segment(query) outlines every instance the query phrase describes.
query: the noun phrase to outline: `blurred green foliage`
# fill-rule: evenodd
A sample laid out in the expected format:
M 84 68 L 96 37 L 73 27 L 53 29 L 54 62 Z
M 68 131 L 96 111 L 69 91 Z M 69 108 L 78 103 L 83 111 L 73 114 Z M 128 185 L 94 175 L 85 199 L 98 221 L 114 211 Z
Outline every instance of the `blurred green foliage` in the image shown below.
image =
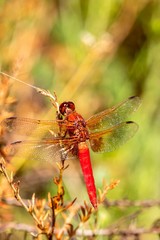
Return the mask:
M 128 198 L 132 200 L 155 199 L 160 198 L 160 87 L 160 2 L 155 0 L 151 1 L 127 1 L 111 1 L 100 0 L 99 2 L 91 0 L 83 1 L 84 0 L 56 1 L 36 0 L 20 1 L 16 0 L 10 1 L 0 1 L 0 59 L 2 71 L 9 73 L 16 73 L 18 78 L 42 88 L 48 89 L 52 92 L 56 91 L 59 100 L 73 100 L 77 107 L 77 111 L 87 118 L 96 112 L 112 106 L 132 95 L 139 95 L 143 101 L 139 111 L 132 116 L 128 116 L 128 120 L 135 120 L 139 125 L 139 130 L 132 140 L 113 153 L 99 154 L 91 153 L 96 184 L 101 188 L 103 177 L 108 181 L 115 178 L 121 180 L 121 184 L 108 195 L 109 200 Z M 10 94 L 15 95 L 18 101 L 15 111 L 18 116 L 24 117 L 54 119 L 54 110 L 48 100 L 19 83 L 14 82 L 13 89 Z M 80 175 L 74 171 L 80 172 L 80 166 L 76 163 L 76 167 L 70 170 L 65 178 L 66 190 L 69 199 L 78 196 L 78 202 L 87 199 L 87 195 L 83 184 L 79 182 Z M 101 208 L 99 213 L 100 227 L 105 227 L 118 218 L 133 211 L 133 209 L 123 210 Z M 150 210 L 145 210 L 139 221 L 141 226 L 149 226 L 159 214 L 157 207 Z M 102 39 L 111 39 L 115 43 L 114 47 L 103 47 Z M 44 187 L 44 194 L 52 188 L 52 183 L 47 186 L 47 181 L 37 192 Z M 93 51 L 95 43 L 99 44 L 99 48 L 102 52 L 98 56 Z M 79 187 L 76 182 L 84 189 L 80 194 L 76 192 Z M 23 169 L 24 174 L 30 174 L 26 171 L 32 171 L 32 166 L 28 169 Z M 157 239 L 153 235 L 142 239 Z M 71 184 L 75 176 L 76 180 L 75 185 Z M 20 174 L 23 166 L 18 166 Z M 112 34 L 118 37 L 112 39 Z

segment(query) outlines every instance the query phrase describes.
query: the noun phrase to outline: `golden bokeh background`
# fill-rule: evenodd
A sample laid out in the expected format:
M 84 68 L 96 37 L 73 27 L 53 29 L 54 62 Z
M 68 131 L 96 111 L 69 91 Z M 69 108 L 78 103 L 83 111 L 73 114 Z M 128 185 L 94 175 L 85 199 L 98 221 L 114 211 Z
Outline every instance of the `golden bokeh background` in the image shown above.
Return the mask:
M 109 182 L 113 179 L 120 179 L 120 185 L 108 194 L 107 199 L 114 200 L 127 198 L 131 200 L 160 199 L 160 193 L 160 82 L 160 2 L 155 0 L 143 0 L 137 1 L 129 0 L 107 1 L 103 0 L 97 1 L 89 0 L 69 1 L 23 0 L 2 1 L 0 3 L 0 55 L 1 71 L 16 77 L 23 81 L 41 88 L 48 89 L 51 93 L 55 91 L 60 102 L 70 100 L 75 103 L 77 111 L 86 119 L 100 111 L 113 106 L 133 95 L 138 95 L 142 100 L 142 104 L 137 112 L 125 120 L 134 120 L 139 124 L 139 130 L 133 139 L 113 153 L 96 154 L 91 152 L 94 174 L 97 187 L 101 189 L 103 179 Z M 52 179 L 56 171 L 56 166 L 52 168 L 46 163 L 15 161 L 12 167 L 16 173 L 16 177 L 21 180 L 21 195 L 29 199 L 34 191 L 39 197 L 46 197 L 48 190 L 54 194 Z M 9 95 L 17 100 L 16 104 L 12 104 L 10 108 L 15 116 L 39 119 L 55 119 L 55 110 L 48 99 L 38 93 L 33 89 L 11 79 L 12 83 Z M 83 181 L 79 164 L 76 160 L 72 160 L 64 175 L 64 181 L 66 189 L 66 201 L 77 197 L 77 204 L 85 200 L 89 201 Z M 127 209 L 108 209 L 102 206 L 99 210 L 99 226 L 104 228 L 120 218 L 135 211 L 132 207 Z M 160 213 L 157 207 L 149 209 L 144 209 L 137 220 L 140 226 L 148 227 L 158 218 Z M 31 219 L 20 209 L 12 210 L 9 218 L 28 223 Z M 141 237 L 143 239 L 157 239 L 155 235 Z

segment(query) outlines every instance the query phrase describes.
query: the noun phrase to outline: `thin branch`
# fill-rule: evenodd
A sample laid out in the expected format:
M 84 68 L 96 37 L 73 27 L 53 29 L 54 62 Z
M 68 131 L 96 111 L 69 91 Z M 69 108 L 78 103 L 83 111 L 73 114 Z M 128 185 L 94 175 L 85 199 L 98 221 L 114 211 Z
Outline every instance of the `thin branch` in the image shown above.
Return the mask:
M 19 182 L 14 182 L 13 180 L 12 173 L 10 178 L 6 170 L 4 163 L 0 162 L 0 168 L 5 177 L 8 182 L 8 183 L 13 191 L 13 192 L 15 196 L 15 197 L 20 204 L 24 207 L 26 211 L 30 213 L 30 214 L 34 219 L 37 223 L 39 225 L 41 225 L 41 223 L 33 212 L 34 211 L 30 211 L 29 207 L 28 207 L 19 194 L 19 186 L 20 182 L 18 181 Z
M 85 229 L 86 230 L 79 229 L 76 231 L 76 235 L 79 236 L 84 236 L 88 237 L 95 236 L 108 236 L 115 235 L 124 236 L 122 235 L 129 236 L 133 236 L 145 234 L 160 234 L 160 228 L 154 229 L 156 228 L 147 228 L 149 229 L 141 228 L 137 228 L 133 229 L 123 229 L 125 230 L 117 229 L 105 229 L 93 230 L 95 231 L 88 229 L 89 230 Z
M 15 222 L 11 222 L 9 223 L 1 224 L 0 227 L 0 233 L 6 232 L 7 230 L 12 229 L 26 232 L 31 233 L 33 233 L 35 235 L 39 234 L 38 233 L 37 229 L 34 227 L 30 225 L 19 223 L 21 224 L 13 223 Z
M 121 236 L 134 236 L 146 234 L 160 234 L 160 226 L 159 228 L 155 228 L 151 227 L 152 228 L 141 228 L 123 229 L 109 228 L 96 230 L 84 229 L 77 229 L 76 232 L 76 236 L 83 236 L 87 237 L 100 236 L 110 236 L 114 235 Z M 30 225 L 24 224 L 19 224 L 12 222 L 11 223 L 3 224 L 0 227 L 0 233 L 6 232 L 9 229 L 11 229 L 23 231 L 34 234 L 34 235 L 38 235 L 36 228 Z M 55 234 L 61 233 L 61 229 L 55 229 Z M 67 231 L 65 229 L 63 233 L 63 234 L 67 235 Z
M 28 211 L 28 207 L 24 201 L 23 203 L 23 199 L 19 196 L 19 194 L 18 188 L 19 182 L 17 182 L 17 187 L 16 185 L 15 181 L 14 183 L 12 177 L 9 177 L 9 176 L 3 163 L 0 163 L 0 168 L 2 172 L 7 180 L 14 193 L 15 197 L 20 204 L 27 210 L 25 211 Z
M 126 199 L 111 201 L 110 201 L 106 199 L 104 202 L 104 205 L 108 207 L 121 207 L 125 208 L 130 207 L 134 207 L 149 208 L 153 207 L 160 206 L 160 200 L 149 200 L 133 201 Z M 3 198 L 3 196 L 0 200 L 0 202 L 6 203 L 6 204 L 10 206 L 14 206 L 21 207 L 21 204 L 14 199 L 16 198 Z M 23 199 L 23 202 L 28 203 L 28 201 L 27 199 Z M 48 210 L 49 208 L 47 204 L 44 208 Z
M 111 201 L 110 201 L 106 199 L 104 202 L 104 205 L 108 207 L 125 207 L 123 208 L 132 207 L 137 207 L 148 208 L 156 206 L 160 206 L 160 199 L 154 200 L 145 200 L 133 201 L 126 199 Z
M 49 97 L 50 100 L 53 105 L 56 109 L 59 114 L 59 105 L 57 101 L 57 97 L 55 91 L 53 96 L 52 94 L 51 94 L 49 90 L 46 90 L 35 86 L 25 82 L 15 77 L 1 71 L 0 70 L 0 74 L 1 74 L 13 80 L 21 83 L 26 85 L 27 86 L 32 88 L 36 90 L 37 92 L 38 93 L 39 93 L 47 97 Z
M 26 85 L 27 86 L 33 88 L 38 92 L 42 91 L 42 89 L 27 83 L 22 81 L 22 80 L 19 79 L 15 77 L 1 71 L 0 70 L 0 74 L 1 74 L 16 81 Z
M 8 198 L 1 196 L 0 198 L 0 202 L 3 203 L 7 204 L 9 206 L 22 207 L 21 203 L 19 201 L 18 203 L 16 199 L 11 197 L 10 198 L 6 197 Z M 27 205 L 28 203 L 28 199 L 22 199 L 25 204 Z M 46 206 L 48 209 L 50 208 Z
M 160 234 L 160 227 L 159 229 L 149 228 L 148 229 L 142 228 L 137 228 L 133 229 L 123 229 L 125 230 L 117 229 L 102 229 L 93 231 L 91 230 L 84 230 L 78 229 L 76 233 L 77 233 L 77 236 L 95 236 L 104 236 L 117 235 L 124 236 L 122 235 L 129 236 L 133 236 L 145 234 Z

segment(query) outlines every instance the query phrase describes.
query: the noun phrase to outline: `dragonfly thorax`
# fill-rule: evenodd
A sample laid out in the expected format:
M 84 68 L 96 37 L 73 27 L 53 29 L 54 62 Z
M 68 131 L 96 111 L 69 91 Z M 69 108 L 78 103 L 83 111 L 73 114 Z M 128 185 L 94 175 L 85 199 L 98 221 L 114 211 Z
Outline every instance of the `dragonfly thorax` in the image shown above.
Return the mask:
M 66 116 L 65 121 L 66 119 L 68 123 L 70 123 L 68 128 L 68 132 L 70 136 L 74 136 L 78 138 L 76 139 L 80 142 L 87 141 L 85 140 L 89 139 L 89 135 L 88 131 L 86 127 L 86 123 L 82 116 L 76 112 L 74 111 L 72 112 Z
M 89 134 L 87 129 L 83 126 L 81 126 L 81 124 L 76 128 L 75 129 L 73 133 L 73 135 L 77 137 L 79 142 L 85 142 L 88 138 L 89 140 Z

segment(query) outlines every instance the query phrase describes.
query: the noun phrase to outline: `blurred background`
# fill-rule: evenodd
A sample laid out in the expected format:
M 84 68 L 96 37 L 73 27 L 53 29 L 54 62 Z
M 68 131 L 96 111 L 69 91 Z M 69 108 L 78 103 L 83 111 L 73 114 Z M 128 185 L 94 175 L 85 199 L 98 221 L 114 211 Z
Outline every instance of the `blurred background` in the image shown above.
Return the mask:
M 141 0 L 137 1 L 129 0 L 102 0 L 98 1 L 90 0 L 73 0 L 67 1 L 57 0 L 53 1 L 39 0 L 32 1 L 18 0 L 8 1 L 2 0 L 0 4 L 0 58 L 1 70 L 26 82 L 41 88 L 48 89 L 51 93 L 56 92 L 59 102 L 70 100 L 75 103 L 77 111 L 86 119 L 98 112 L 115 105 L 133 95 L 138 95 L 142 100 L 142 104 L 136 113 L 126 119 L 136 121 L 139 126 L 138 132 L 129 142 L 113 153 L 98 154 L 91 152 L 93 168 L 97 188 L 101 188 L 104 178 L 108 183 L 113 179 L 120 179 L 120 185 L 107 195 L 108 200 L 128 199 L 133 200 L 160 199 L 160 143 L 159 139 L 160 133 L 160 14 L 160 2 L 156 0 Z M 48 163 L 29 162 L 22 161 L 12 161 L 10 168 L 16 172 L 16 178 L 21 180 L 21 195 L 25 198 L 30 198 L 34 191 L 38 197 L 46 197 L 49 190 L 53 195 L 57 192 L 52 182 L 53 177 L 56 173 L 56 164 L 51 168 Z M 16 100 L 16 104 L 11 104 L 9 108 L 11 115 L 39 119 L 55 119 L 55 110 L 49 100 L 38 93 L 33 89 L 11 79 L 10 96 Z M 79 164 L 76 160 L 72 160 L 69 167 L 64 174 L 64 179 L 66 195 L 66 201 L 72 200 L 77 196 L 77 203 L 81 203 L 85 200 L 89 202 Z M 134 212 L 136 208 L 121 209 L 111 208 L 111 209 L 101 206 L 99 210 L 99 227 L 105 228 L 124 216 Z M 14 221 L 30 222 L 30 217 L 25 214 L 23 209 L 0 209 L 3 221 Z M 160 215 L 158 207 L 143 210 L 137 219 L 139 226 L 148 228 Z M 146 236 L 141 239 L 158 239 L 156 235 Z M 1 183 L 4 187 L 4 179 L 0 178 Z

